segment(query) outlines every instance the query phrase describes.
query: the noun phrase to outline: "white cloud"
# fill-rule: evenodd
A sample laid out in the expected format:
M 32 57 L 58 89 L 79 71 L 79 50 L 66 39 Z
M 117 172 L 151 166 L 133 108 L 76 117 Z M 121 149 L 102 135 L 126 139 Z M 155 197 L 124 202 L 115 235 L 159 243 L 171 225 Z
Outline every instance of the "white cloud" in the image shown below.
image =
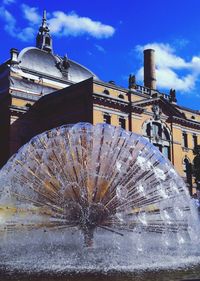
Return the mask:
M 144 49 L 150 48 L 155 50 L 156 66 L 156 74 L 157 84 L 158 88 L 168 89 L 173 88 L 180 91 L 184 92 L 188 92 L 194 89 L 198 80 L 200 76 L 200 57 L 194 55 L 191 60 L 187 61 L 183 58 L 176 55 L 176 50 L 168 44 L 158 43 L 153 43 L 151 44 L 147 44 L 143 46 L 136 46 L 135 50 L 141 55 Z M 143 79 L 143 66 L 138 71 L 136 76 L 141 82 Z
M 114 34 L 115 30 L 112 26 L 108 25 L 106 25 L 98 21 L 94 21 L 91 19 L 87 17 L 81 17 L 79 16 L 74 12 L 67 14 L 61 11 L 57 11 L 53 12 L 52 17 L 48 20 L 51 31 L 53 33 L 59 36 L 77 36 L 81 35 L 88 34 L 93 37 L 100 38 L 106 38 L 110 37 Z
M 93 46 L 95 46 L 97 50 L 103 53 L 107 52 L 105 50 L 101 45 L 96 44 Z
M 21 7 L 22 11 L 24 15 L 24 18 L 28 20 L 30 24 L 39 24 L 41 21 L 41 15 L 39 15 L 38 10 L 39 9 L 35 7 L 31 7 L 25 4 L 22 4 Z
M 10 35 L 14 36 L 15 34 L 15 29 L 16 21 L 12 14 L 2 6 L 1 8 L 0 6 L 0 17 L 4 20 L 5 24 L 4 28 Z
M 87 51 L 87 53 L 89 56 L 93 56 L 93 53 L 89 51 Z
M 173 46 L 177 49 L 182 49 L 188 45 L 190 41 L 184 38 L 180 37 L 175 39 L 172 41 L 172 46 Z
M 5 8 L 3 6 L 1 7 L 0 8 L 0 18 L 5 22 L 4 29 L 5 31 L 13 37 L 17 38 L 23 41 L 27 41 L 32 40 L 35 34 L 35 30 L 31 27 L 30 26 L 23 28 L 18 28 L 16 25 L 16 20 L 14 16 Z
M 154 49 L 156 53 L 156 63 L 158 67 L 162 67 L 165 66 L 165 67 L 182 68 L 187 67 L 187 63 L 182 58 L 175 55 L 175 51 L 169 44 L 157 43 L 153 43 L 151 44 L 147 44 L 144 46 L 136 46 L 136 50 L 140 51 L 141 52 L 145 49 Z
M 31 27 L 27 27 L 22 29 L 21 30 L 17 35 L 17 39 L 18 38 L 21 40 L 26 42 L 32 40 L 35 36 L 35 29 Z
M 81 17 L 74 12 L 69 13 L 67 14 L 61 11 L 55 11 L 49 15 L 48 22 L 52 34 L 56 36 L 74 36 L 89 35 L 98 39 L 111 37 L 115 31 L 114 27 L 104 24 L 99 21 L 94 21 L 87 17 Z M 17 0 L 4 0 L 4 5 L 0 9 L 0 17 L 5 23 L 4 29 L 12 36 L 18 38 L 23 41 L 28 41 L 33 38 L 37 31 L 38 27 L 41 22 L 42 18 L 41 14 L 39 12 L 37 7 L 31 7 L 26 4 L 22 4 L 21 8 L 23 16 L 27 21 L 27 26 L 24 28 L 17 26 L 17 22 L 15 18 L 4 6 L 9 3 L 13 3 Z

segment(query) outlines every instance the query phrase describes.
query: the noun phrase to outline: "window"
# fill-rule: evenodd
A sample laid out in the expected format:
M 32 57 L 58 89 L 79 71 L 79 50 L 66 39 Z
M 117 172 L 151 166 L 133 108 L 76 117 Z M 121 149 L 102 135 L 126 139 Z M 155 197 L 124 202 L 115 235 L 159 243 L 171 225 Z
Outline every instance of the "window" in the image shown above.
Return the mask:
M 198 136 L 194 134 L 193 137 L 193 145 L 194 149 L 198 144 L 197 137 Z
M 27 77 L 23 77 L 22 76 L 23 80 L 32 81 L 30 82 L 35 82 L 35 80 Z
M 25 107 L 26 106 L 28 108 L 30 108 L 32 106 L 31 103 L 26 103 Z
M 109 124 L 111 124 L 111 116 L 108 114 L 104 114 L 103 117 L 103 122 Z
M 164 154 L 164 156 L 170 160 L 171 156 L 170 148 L 171 144 L 171 138 L 169 129 L 161 122 L 157 122 L 151 121 L 147 123 L 145 129 L 145 135 L 149 138 L 150 142 L 160 150 L 160 152 Z
M 183 147 L 188 148 L 188 136 L 186 132 L 183 132 L 182 139 L 183 137 Z
M 158 144 L 154 144 L 154 146 L 158 148 L 161 153 L 162 151 L 162 146 Z
M 157 136 L 159 131 L 159 128 L 157 124 L 152 124 L 152 134 L 153 136 Z
M 124 99 L 124 95 L 123 94 L 119 94 L 119 96 L 117 96 L 121 99 Z
M 168 131 L 167 128 L 164 127 L 162 131 L 162 139 L 165 140 L 170 140 L 170 136 Z
M 190 195 L 192 194 L 192 165 L 189 160 L 190 159 L 185 158 L 183 162 L 184 164 L 184 170 L 186 179 L 188 184 Z
M 103 92 L 104 94 L 109 95 L 111 94 L 109 92 L 106 88 Z
M 161 125 L 162 124 L 158 123 L 153 122 L 152 125 L 152 135 L 155 137 L 161 137 L 162 135 Z
M 162 152 L 166 158 L 170 159 L 170 151 L 169 146 L 163 146 Z
M 148 123 L 146 129 L 146 135 L 149 137 L 151 137 L 151 123 Z
M 149 138 L 150 137 L 163 140 L 169 141 L 170 139 L 170 134 L 168 130 L 165 126 L 158 122 L 149 122 L 146 126 L 146 134 Z
M 47 37 L 45 39 L 45 45 L 50 45 L 50 39 L 51 38 Z
M 126 122 L 125 118 L 121 117 L 119 119 L 119 126 L 124 129 L 126 129 Z

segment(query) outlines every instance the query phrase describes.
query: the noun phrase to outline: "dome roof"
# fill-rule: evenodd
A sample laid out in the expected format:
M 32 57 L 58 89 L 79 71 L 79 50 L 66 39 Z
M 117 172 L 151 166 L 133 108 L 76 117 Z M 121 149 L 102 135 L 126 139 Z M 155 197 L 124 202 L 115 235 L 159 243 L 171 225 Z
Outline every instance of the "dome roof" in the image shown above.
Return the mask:
M 19 66 L 22 68 L 57 78 L 68 80 L 76 83 L 87 79 L 91 77 L 98 79 L 98 77 L 93 73 L 85 67 L 71 60 L 67 60 L 69 66 L 67 70 L 68 74 L 68 78 L 66 75 L 66 70 L 62 66 L 64 59 L 51 53 L 35 47 L 30 47 L 22 50 L 19 54 L 18 58 Z
M 79 82 L 89 78 L 93 76 L 95 79 L 99 80 L 99 78 L 92 72 L 85 67 L 69 59 L 70 66 L 69 71 L 69 75 L 68 73 L 69 80 L 73 81 L 74 82 Z

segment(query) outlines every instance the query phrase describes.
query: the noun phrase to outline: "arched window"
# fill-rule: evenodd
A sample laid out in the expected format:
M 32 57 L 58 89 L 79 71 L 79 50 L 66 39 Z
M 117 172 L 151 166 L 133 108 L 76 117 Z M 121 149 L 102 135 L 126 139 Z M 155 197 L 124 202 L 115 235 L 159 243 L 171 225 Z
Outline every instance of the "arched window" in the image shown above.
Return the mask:
M 189 189 L 190 194 L 192 195 L 192 164 L 191 164 L 189 159 L 186 156 L 183 161 L 184 166 L 184 170 L 186 179 Z
M 124 99 L 124 95 L 123 94 L 119 94 L 119 96 L 117 96 L 121 99 Z
M 50 43 L 50 38 L 49 37 L 45 37 L 45 45 L 48 45 L 49 47 Z
M 148 121 L 150 122 L 145 123 L 144 134 L 145 135 L 149 138 L 150 142 L 154 144 L 165 156 L 166 158 L 170 159 L 170 144 L 171 138 L 169 129 L 166 126 L 166 125 L 161 122 L 152 121 Z
M 170 136 L 169 132 L 166 127 L 163 127 L 162 134 L 162 138 L 165 140 L 170 140 Z
M 25 107 L 26 106 L 28 108 L 29 108 L 33 105 L 30 103 L 26 103 Z
M 109 95 L 111 94 L 109 92 L 106 88 L 103 92 L 104 94 Z

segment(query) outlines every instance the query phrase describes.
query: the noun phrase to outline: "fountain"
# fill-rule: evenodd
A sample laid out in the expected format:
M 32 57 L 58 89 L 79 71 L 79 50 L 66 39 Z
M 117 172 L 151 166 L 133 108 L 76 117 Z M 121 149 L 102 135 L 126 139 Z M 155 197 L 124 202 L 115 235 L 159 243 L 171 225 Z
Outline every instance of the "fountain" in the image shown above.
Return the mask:
M 170 162 L 147 140 L 141 136 L 126 131 L 120 128 L 105 124 L 92 125 L 87 123 L 79 123 L 75 125 L 59 127 L 43 133 L 35 137 L 20 149 L 18 153 L 11 158 L 0 172 L 0 229 L 1 241 L 0 245 L 1 255 L 0 269 L 9 269 L 32 272 L 43 271 L 101 271 L 118 270 L 133 271 L 138 269 L 175 267 L 189 263 L 196 263 L 200 261 L 199 248 L 199 223 L 197 211 L 193 205 L 186 187 L 182 179 L 176 172 Z

